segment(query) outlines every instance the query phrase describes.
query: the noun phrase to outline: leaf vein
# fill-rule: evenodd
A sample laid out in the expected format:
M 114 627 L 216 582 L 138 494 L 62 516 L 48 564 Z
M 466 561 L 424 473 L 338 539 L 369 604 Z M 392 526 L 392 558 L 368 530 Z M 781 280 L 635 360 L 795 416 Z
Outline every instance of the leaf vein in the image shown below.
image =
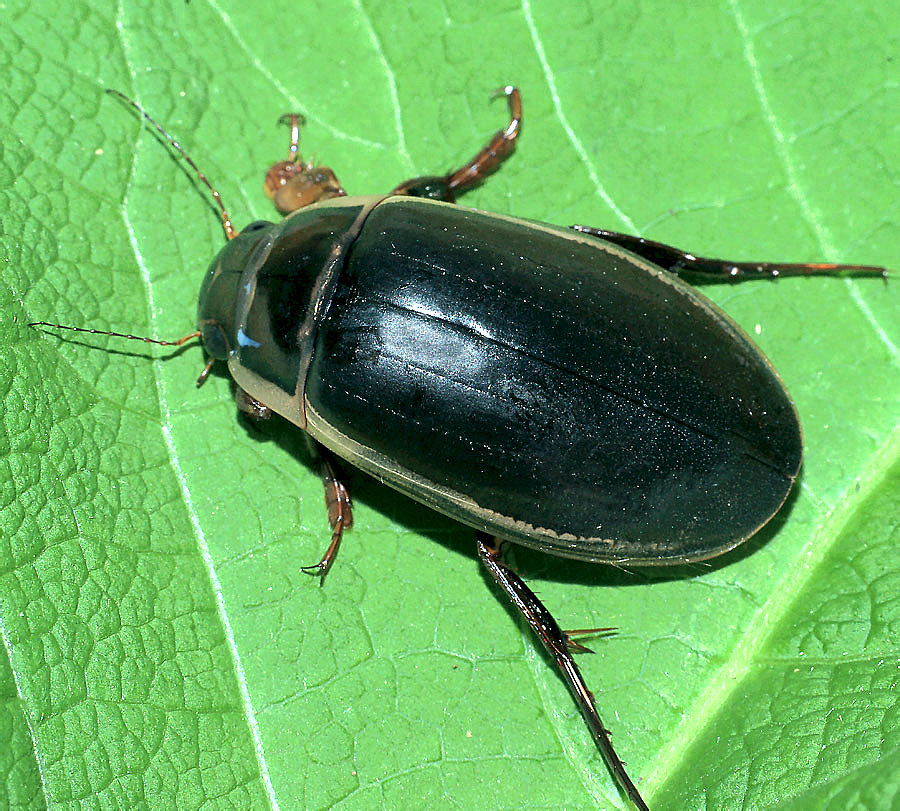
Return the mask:
M 159 363 L 155 361 L 152 365 L 161 419 L 161 429 L 173 472 L 181 490 L 187 513 L 196 536 L 198 548 L 207 572 L 216 603 L 217 611 L 232 661 L 236 680 L 241 696 L 244 712 L 253 743 L 262 784 L 272 808 L 276 811 L 279 807 L 269 772 L 256 714 L 252 704 L 248 684 L 226 608 L 224 596 L 207 540 L 194 505 L 187 480 L 181 465 L 172 430 L 172 419 L 166 395 L 165 383 L 159 372 Z M 151 326 L 151 334 L 157 336 L 156 311 L 151 277 L 139 247 L 136 233 L 129 217 L 128 206 L 131 184 L 135 174 L 138 150 L 142 131 L 138 132 L 133 152 L 134 156 L 122 199 L 121 208 L 123 220 L 145 288 Z M 117 26 L 120 32 L 124 29 L 123 8 L 120 2 L 117 11 Z M 123 49 L 126 62 L 131 67 L 127 38 L 123 34 Z
M 375 30 L 370 17 L 363 7 L 361 0 L 353 0 L 353 5 L 364 25 L 374 51 L 385 72 L 395 116 L 395 125 L 397 133 L 397 148 L 400 156 L 409 171 L 414 171 L 414 164 L 406 143 L 402 114 L 397 87 L 396 74 L 387 59 L 379 37 Z
M 771 591 L 771 597 L 756 612 L 728 658 L 699 694 L 697 703 L 703 707 L 698 713 L 687 713 L 683 722 L 673 732 L 668 745 L 661 751 L 654 765 L 642 783 L 650 796 L 675 772 L 675 764 L 687 754 L 690 743 L 698 739 L 702 730 L 738 689 L 749 671 L 759 663 L 754 652 L 761 650 L 793 605 L 806 584 L 813 580 L 827 554 L 838 539 L 844 526 L 854 515 L 859 505 L 865 502 L 900 455 L 900 427 L 888 435 L 860 476 L 856 486 L 848 485 L 847 495 L 828 511 L 785 572 L 779 583 Z
M 600 180 L 586 149 L 565 115 L 556 85 L 554 75 L 547 58 L 540 35 L 537 29 L 531 9 L 530 0 L 522 0 L 522 11 L 550 93 L 556 115 L 571 144 L 580 158 L 595 189 L 595 193 L 612 211 L 626 227 L 630 231 L 635 234 L 639 232 L 634 222 L 614 201 Z
M 45 797 L 49 805 L 53 800 L 45 775 L 46 770 L 38 744 L 38 737 L 31 713 L 29 713 L 25 696 L 22 690 L 19 671 L 14 665 L 14 660 L 12 655 L 13 649 L 3 617 L 3 612 L 0 612 L 0 638 L 5 649 L 5 654 L 9 662 L 21 714 L 28 729 L 44 799 Z
M 828 230 L 814 210 L 808 196 L 799 181 L 796 167 L 789 150 L 787 140 L 772 107 L 756 55 L 751 34 L 737 0 L 727 0 L 743 46 L 743 53 L 749 69 L 753 86 L 765 121 L 771 131 L 774 140 L 776 153 L 785 170 L 788 191 L 798 204 L 803 217 L 811 227 L 827 261 L 840 261 L 840 256 Z M 898 360 L 898 348 L 890 339 L 852 282 L 846 280 L 851 299 L 881 342 L 885 344 L 894 359 Z
M 246 55 L 258 72 L 280 93 L 295 110 L 303 115 L 307 120 L 312 121 L 321 126 L 335 138 L 341 140 L 383 150 L 388 149 L 386 145 L 363 138 L 344 131 L 325 121 L 310 111 L 266 66 L 254 53 L 241 36 L 227 12 L 213 0 L 209 0 L 209 5 L 219 16 L 223 24 L 231 34 L 235 42 Z

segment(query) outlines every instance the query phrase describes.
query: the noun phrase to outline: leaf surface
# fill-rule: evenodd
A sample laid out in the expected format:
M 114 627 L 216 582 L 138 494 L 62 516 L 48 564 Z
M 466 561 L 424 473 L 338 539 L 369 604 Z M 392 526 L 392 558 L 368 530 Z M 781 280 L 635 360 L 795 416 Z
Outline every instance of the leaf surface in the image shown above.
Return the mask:
M 389 189 L 405 177 L 443 171 L 468 159 L 504 120 L 501 105 L 488 106 L 489 91 L 512 81 L 522 89 L 526 120 L 516 155 L 466 204 L 563 225 L 578 222 L 639 233 L 705 254 L 745 258 L 900 264 L 898 16 L 888 0 L 856 8 L 837 2 L 692 3 L 686 10 L 662 3 L 461 3 L 415 6 L 353 2 L 249 5 L 198 0 L 188 4 L 72 4 L 8 2 L 0 13 L 0 48 L 8 81 L 0 100 L 0 216 L 3 431 L 0 444 L 0 690 L 0 804 L 36 807 L 83 801 L 105 805 L 284 807 L 623 807 L 564 688 L 480 572 L 469 531 L 357 474 L 349 474 L 356 524 L 324 589 L 298 570 L 319 558 L 329 536 L 319 482 L 298 432 L 284 425 L 257 431 L 238 421 L 224 372 L 195 391 L 202 353 L 28 329 L 28 321 L 44 320 L 172 338 L 193 330 L 197 284 L 223 240 L 215 211 L 197 178 L 106 87 L 131 95 L 174 133 L 216 185 L 238 224 L 273 216 L 262 190 L 263 170 L 286 153 L 287 132 L 274 123 L 286 110 L 304 113 L 303 153 L 333 167 L 351 194 Z M 787 279 L 705 291 L 752 335 L 782 375 L 803 420 L 807 458 L 795 497 L 761 535 L 723 559 L 670 571 L 619 572 L 515 550 L 515 564 L 565 627 L 618 626 L 581 664 L 620 754 L 653 808 L 887 807 L 897 802 L 900 555 L 896 555 L 900 454 L 900 300 L 896 281 Z

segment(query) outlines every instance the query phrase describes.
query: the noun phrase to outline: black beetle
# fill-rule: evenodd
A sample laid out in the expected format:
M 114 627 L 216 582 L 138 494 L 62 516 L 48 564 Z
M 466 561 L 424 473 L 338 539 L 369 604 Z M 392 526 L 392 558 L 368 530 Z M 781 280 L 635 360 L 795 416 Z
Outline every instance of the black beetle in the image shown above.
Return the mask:
M 352 519 L 349 495 L 338 477 L 332 452 L 423 503 L 477 529 L 479 557 L 554 657 L 616 781 L 637 807 L 647 808 L 616 755 L 571 653 L 588 649 L 570 639 L 523 581 L 502 561 L 498 537 L 563 557 L 613 564 L 663 565 L 702 560 L 720 554 L 750 537 L 774 515 L 786 498 L 801 464 L 802 438 L 796 409 L 774 369 L 736 323 L 679 277 L 679 273 L 712 280 L 784 275 L 844 273 L 884 275 L 883 268 L 821 264 L 790 265 L 709 260 L 637 237 L 581 226 L 568 229 L 452 206 L 456 196 L 479 183 L 510 155 L 521 127 L 521 100 L 515 87 L 505 87 L 511 120 L 468 164 L 444 176 L 413 178 L 386 195 L 348 197 L 331 169 L 303 162 L 299 155 L 299 116 L 292 116 L 291 158 L 270 168 L 265 189 L 288 218 L 235 230 L 214 189 L 230 241 L 210 265 L 200 291 L 197 332 L 170 344 L 200 336 L 210 357 L 198 385 L 216 360 L 227 361 L 240 409 L 255 419 L 280 414 L 320 443 L 333 541 L 320 563 L 305 569 L 324 578 Z M 133 102 L 127 99 L 182 152 L 176 143 Z

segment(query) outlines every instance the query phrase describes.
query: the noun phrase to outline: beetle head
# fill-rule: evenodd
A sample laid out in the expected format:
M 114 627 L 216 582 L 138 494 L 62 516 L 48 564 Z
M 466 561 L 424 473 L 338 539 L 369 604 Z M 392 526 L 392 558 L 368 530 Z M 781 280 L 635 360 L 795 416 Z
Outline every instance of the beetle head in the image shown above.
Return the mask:
M 240 298 L 239 288 L 243 274 L 249 263 L 254 252 L 265 240 L 275 224 L 264 221 L 257 221 L 246 227 L 223 247 L 211 264 L 204 278 L 199 296 L 197 325 L 201 333 L 204 346 L 211 357 L 220 360 L 227 360 L 237 350 L 237 304 Z

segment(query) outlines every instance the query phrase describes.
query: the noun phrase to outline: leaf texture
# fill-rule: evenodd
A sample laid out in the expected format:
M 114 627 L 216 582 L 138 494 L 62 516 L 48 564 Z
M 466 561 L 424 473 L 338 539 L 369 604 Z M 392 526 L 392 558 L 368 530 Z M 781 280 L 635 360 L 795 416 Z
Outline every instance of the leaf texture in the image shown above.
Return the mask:
M 25 324 L 43 320 L 171 338 L 192 330 L 200 275 L 224 242 L 215 210 L 195 176 L 106 87 L 130 94 L 176 135 L 220 190 L 237 224 L 273 216 L 262 192 L 263 171 L 286 153 L 287 132 L 274 123 L 287 110 L 304 113 L 303 151 L 333 168 L 351 194 L 386 190 L 409 176 L 443 171 L 468 159 L 503 122 L 504 109 L 487 104 L 490 91 L 512 81 L 522 89 L 526 124 L 515 156 L 466 204 L 563 225 L 577 222 L 639 233 L 707 254 L 746 258 L 900 264 L 899 18 L 892 2 L 697 2 L 684 7 L 658 2 L 375 4 L 352 0 L 294 3 L 70 4 L 13 0 L 0 9 L 0 47 L 6 80 L 0 99 L 0 312 L 3 431 L 0 435 L 0 741 L 0 806 L 41 806 L 624 808 L 561 682 L 480 573 L 469 531 L 351 472 L 356 522 L 323 589 L 299 570 L 318 559 L 329 537 L 319 481 L 298 432 L 285 425 L 256 430 L 238 421 L 224 372 L 197 392 L 192 383 L 204 362 L 197 347 L 168 352 L 106 338 L 41 332 Z M 514 562 L 565 627 L 618 626 L 581 664 L 619 751 L 652 808 L 889 808 L 898 803 L 900 601 L 897 494 L 900 490 L 900 295 L 896 281 L 786 279 L 705 291 L 755 337 L 792 392 L 804 425 L 807 458 L 794 498 L 762 535 L 721 560 L 668 571 L 615 571 L 515 550 Z

